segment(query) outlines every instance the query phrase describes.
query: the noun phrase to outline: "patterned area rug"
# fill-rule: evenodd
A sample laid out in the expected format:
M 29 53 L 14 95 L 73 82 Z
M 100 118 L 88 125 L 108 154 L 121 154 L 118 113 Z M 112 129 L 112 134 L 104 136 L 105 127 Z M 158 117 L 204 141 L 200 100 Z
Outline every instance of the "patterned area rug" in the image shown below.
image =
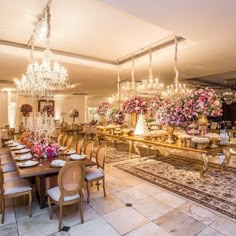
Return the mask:
M 222 176 L 219 171 L 219 167 L 215 165 L 210 166 L 205 183 L 202 182 L 199 177 L 199 172 L 201 168 L 201 161 L 190 160 L 186 158 L 178 157 L 172 157 L 162 157 L 150 159 L 140 162 L 136 159 L 124 163 L 116 164 L 115 167 L 154 184 L 201 204 L 212 209 L 230 217 L 236 219 L 236 190 L 235 186 L 236 180 L 236 170 L 232 168 L 225 168 L 225 174 Z

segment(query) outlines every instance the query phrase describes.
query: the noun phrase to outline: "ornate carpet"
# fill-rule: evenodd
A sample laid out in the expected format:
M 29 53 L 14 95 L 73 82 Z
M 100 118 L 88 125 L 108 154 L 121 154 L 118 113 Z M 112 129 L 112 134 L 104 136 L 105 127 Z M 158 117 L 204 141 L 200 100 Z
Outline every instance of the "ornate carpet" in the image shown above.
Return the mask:
M 199 172 L 201 168 L 201 161 L 193 160 L 176 156 L 171 157 L 148 158 L 141 162 L 136 159 L 131 160 L 118 164 L 113 165 L 119 169 L 129 173 L 140 178 L 191 200 L 201 204 L 230 217 L 236 219 L 236 190 L 235 186 L 236 180 L 236 170 L 232 168 L 225 168 L 225 174 L 222 176 L 219 171 L 219 167 L 215 165 L 210 165 L 209 171 L 207 173 L 207 178 L 204 184 L 199 178 Z

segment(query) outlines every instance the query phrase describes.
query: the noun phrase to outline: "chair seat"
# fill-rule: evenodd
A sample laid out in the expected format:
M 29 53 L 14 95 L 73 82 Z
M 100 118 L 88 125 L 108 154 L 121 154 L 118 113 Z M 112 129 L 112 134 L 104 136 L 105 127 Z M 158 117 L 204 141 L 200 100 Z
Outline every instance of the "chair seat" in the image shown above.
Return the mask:
M 5 193 L 4 191 L 4 195 L 7 195 L 19 193 L 27 191 L 31 191 L 32 189 L 28 181 L 24 179 L 18 179 L 14 180 L 4 183 L 3 186 Z
M 2 175 L 4 175 L 4 183 L 17 179 L 19 179 L 20 178 L 18 172 L 16 171 L 12 171 L 14 172 L 8 172 Z
M 12 163 L 10 164 L 8 164 L 2 165 L 2 169 L 3 173 L 12 172 L 12 171 L 16 171 L 16 168 L 14 164 Z
M 8 154 L 4 154 L 0 156 L 0 161 L 1 165 L 9 164 L 13 162 L 12 159 L 12 157 Z
M 91 167 L 93 168 L 86 168 L 85 171 L 86 169 L 85 175 L 85 179 L 86 181 L 90 181 L 94 179 L 100 178 L 104 176 L 103 170 L 100 169 L 96 167 Z
M 52 188 L 47 191 L 48 195 L 55 201 L 59 201 L 61 194 L 59 187 L 58 186 L 53 188 Z M 74 195 L 69 196 L 65 196 L 63 201 L 65 202 L 68 201 L 74 200 L 80 198 L 80 194 L 79 193 Z

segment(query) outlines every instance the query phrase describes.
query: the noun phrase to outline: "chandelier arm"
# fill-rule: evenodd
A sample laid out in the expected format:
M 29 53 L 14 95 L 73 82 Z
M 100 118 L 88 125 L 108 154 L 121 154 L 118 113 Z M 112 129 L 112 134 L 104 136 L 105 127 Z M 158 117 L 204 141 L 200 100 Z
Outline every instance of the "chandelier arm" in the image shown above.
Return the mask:
M 149 67 L 149 80 L 152 80 L 153 79 L 152 66 L 152 50 L 150 46 L 149 55 L 150 62 Z
M 175 76 L 174 83 L 175 89 L 178 89 L 179 83 L 178 79 L 179 75 L 178 67 L 177 67 L 178 51 L 178 39 L 176 35 L 175 36 L 175 49 L 174 64 Z
M 134 58 L 132 55 L 132 68 L 131 73 L 132 85 L 136 84 L 135 83 L 135 79 L 134 70 Z

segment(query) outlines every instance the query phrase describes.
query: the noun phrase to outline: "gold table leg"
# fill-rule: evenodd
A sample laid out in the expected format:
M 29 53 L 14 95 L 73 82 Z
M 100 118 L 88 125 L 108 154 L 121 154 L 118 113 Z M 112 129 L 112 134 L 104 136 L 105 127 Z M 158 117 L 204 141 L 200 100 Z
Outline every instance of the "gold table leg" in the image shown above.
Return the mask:
M 139 161 L 141 161 L 141 156 L 140 152 L 138 148 L 138 143 L 134 142 L 134 147 L 135 151 L 139 156 Z
M 226 164 L 228 164 L 231 158 L 231 154 L 228 150 L 224 149 L 222 151 L 224 155 L 224 159 L 221 165 L 220 171 L 221 169 L 221 174 L 224 174 L 224 168 Z
M 203 182 L 204 180 L 204 176 L 205 178 L 204 174 L 207 172 L 209 163 L 209 158 L 207 154 L 202 154 L 202 156 L 201 156 L 203 161 L 203 165 L 200 173 L 200 178 Z

